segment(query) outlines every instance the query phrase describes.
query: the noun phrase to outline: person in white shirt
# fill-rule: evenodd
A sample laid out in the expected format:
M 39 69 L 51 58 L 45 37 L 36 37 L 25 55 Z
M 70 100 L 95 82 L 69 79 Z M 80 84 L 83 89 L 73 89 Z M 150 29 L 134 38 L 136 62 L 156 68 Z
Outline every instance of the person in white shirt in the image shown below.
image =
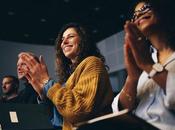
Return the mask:
M 114 99 L 112 105 L 113 112 L 117 112 L 124 109 L 128 109 L 134 113 L 137 116 L 145 120 L 160 129 L 169 130 L 175 129 L 175 97 L 174 99 L 175 91 L 175 17 L 174 13 L 175 5 L 173 4 L 173 0 L 143 0 L 136 3 L 134 10 L 133 17 L 131 21 L 127 21 L 124 27 L 125 33 L 124 55 L 125 59 L 125 64 L 127 71 L 128 75 L 125 83 L 121 91 Z M 157 53 L 156 52 L 152 58 L 150 51 L 150 46 L 154 47 Z

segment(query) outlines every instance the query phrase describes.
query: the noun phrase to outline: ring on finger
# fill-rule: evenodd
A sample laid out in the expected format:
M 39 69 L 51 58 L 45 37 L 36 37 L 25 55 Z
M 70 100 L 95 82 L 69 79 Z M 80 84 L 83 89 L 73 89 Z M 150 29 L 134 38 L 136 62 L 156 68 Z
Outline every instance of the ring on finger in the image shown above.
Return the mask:
M 140 36 L 136 39 L 139 41 L 143 40 L 143 37 Z

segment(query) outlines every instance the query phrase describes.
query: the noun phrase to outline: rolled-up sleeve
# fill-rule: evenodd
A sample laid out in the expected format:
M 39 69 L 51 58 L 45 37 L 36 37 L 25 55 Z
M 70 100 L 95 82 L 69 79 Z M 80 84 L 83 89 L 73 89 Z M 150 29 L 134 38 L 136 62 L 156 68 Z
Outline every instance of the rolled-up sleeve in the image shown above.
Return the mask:
M 47 95 L 48 90 L 55 84 L 55 81 L 51 79 L 48 81 L 49 82 L 45 84 L 43 89 L 44 95 Z
M 175 97 L 174 99 L 175 91 L 175 72 L 171 72 L 169 71 L 167 76 L 166 91 L 164 97 L 164 102 L 166 107 L 170 109 L 174 109 L 175 111 Z
M 118 106 L 119 102 L 119 98 L 120 92 L 114 99 L 112 103 L 112 111 L 115 112 L 119 112 L 119 107 Z

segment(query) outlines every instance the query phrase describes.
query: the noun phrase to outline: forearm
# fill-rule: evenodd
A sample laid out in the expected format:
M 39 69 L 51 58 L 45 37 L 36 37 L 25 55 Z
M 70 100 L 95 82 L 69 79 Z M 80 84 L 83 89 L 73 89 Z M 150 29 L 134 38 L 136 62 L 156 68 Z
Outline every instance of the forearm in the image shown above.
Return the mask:
M 125 84 L 121 92 L 120 91 L 119 102 L 119 109 L 128 109 L 130 110 L 134 108 L 136 103 L 137 86 L 137 82 L 139 81 L 135 80 L 133 81 L 132 79 L 131 81 L 129 77 L 127 77 Z

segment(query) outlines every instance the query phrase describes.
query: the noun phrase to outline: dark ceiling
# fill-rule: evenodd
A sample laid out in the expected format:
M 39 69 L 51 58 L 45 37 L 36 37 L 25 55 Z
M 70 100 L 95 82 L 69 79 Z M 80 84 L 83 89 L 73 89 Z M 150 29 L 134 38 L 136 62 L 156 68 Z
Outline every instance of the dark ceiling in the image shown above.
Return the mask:
M 131 3 L 131 2 L 135 0 L 1 0 L 0 5 L 0 40 L 14 41 L 17 42 L 35 44 L 50 45 L 54 45 L 54 41 L 60 28 L 65 24 L 69 22 L 77 22 L 86 25 L 93 35 L 93 41 L 97 42 L 123 29 L 124 21 L 125 23 L 127 13 Z

